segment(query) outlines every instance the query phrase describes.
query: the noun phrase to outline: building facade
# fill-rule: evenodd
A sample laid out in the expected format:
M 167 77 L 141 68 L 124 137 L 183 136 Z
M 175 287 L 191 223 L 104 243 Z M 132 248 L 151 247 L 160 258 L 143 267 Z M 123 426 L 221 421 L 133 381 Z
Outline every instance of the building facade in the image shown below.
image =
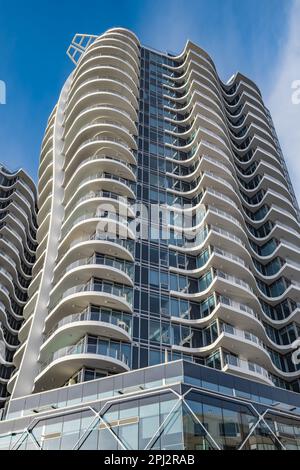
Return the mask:
M 0 423 L 0 450 L 24 450 L 147 450 L 199 451 L 204 450 L 300 450 L 300 401 L 297 393 L 256 382 L 187 361 L 178 360 L 164 364 L 149 367 L 39 393 L 13 400 L 10 411 L 5 420 Z
M 0 166 L 0 406 L 3 407 L 8 397 L 7 384 L 14 370 L 13 359 L 14 354 L 19 344 L 18 333 L 23 322 L 23 309 L 28 298 L 28 290 L 31 279 L 33 265 L 35 260 L 37 223 L 36 216 L 36 188 L 30 177 L 22 170 L 12 172 L 3 166 Z
M 113 383 L 120 377 L 135 377 L 133 370 L 163 370 L 175 364 L 191 368 L 204 376 L 212 371 L 225 381 L 240 380 L 249 387 L 264 387 L 276 395 L 284 392 L 284 404 L 294 409 L 300 387 L 300 370 L 295 349 L 299 335 L 300 269 L 299 210 L 270 114 L 256 85 L 239 73 L 225 84 L 219 78 L 211 57 L 190 41 L 179 56 L 161 53 L 142 46 L 133 32 L 115 27 L 100 36 L 76 35 L 67 53 L 76 66 L 67 80 L 49 120 L 42 146 L 39 173 L 38 247 L 29 299 L 24 310 L 25 321 L 19 333 L 21 344 L 13 360 L 17 369 L 7 385 L 12 395 L 3 425 L 8 432 L 10 419 L 19 417 L 14 425 L 21 427 L 27 401 L 34 404 L 29 410 L 43 413 L 42 401 L 50 414 L 58 411 L 49 410 L 51 395 L 81 390 L 76 400 L 83 403 L 85 381 L 100 387 L 110 384 L 111 390 L 97 399 L 113 396 Z M 166 444 L 154 444 L 161 448 L 184 448 L 197 447 L 239 448 L 241 443 L 219 445 L 214 437 L 205 440 L 205 417 L 198 424 L 180 408 L 181 428 L 192 436 Z M 116 426 L 121 434 L 126 427 L 139 425 L 132 414 L 132 422 L 121 423 L 116 414 L 112 424 L 100 423 L 98 429 L 111 436 Z M 217 424 L 218 432 L 249 435 L 230 422 Z M 61 444 L 62 431 L 57 431 L 60 449 L 70 444 Z M 186 384 L 184 377 L 179 380 L 180 395 Z M 46 434 L 41 430 L 38 447 Z M 94 447 L 110 448 L 103 442 Z

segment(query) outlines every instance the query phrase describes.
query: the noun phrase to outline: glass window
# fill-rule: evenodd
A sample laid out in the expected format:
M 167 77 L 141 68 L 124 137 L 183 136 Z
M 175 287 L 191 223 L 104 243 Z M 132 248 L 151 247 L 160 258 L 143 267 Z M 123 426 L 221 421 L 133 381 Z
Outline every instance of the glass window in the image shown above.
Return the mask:
M 150 313 L 159 313 L 159 298 L 156 294 L 156 296 L 150 295 Z
M 160 343 L 161 339 L 160 323 L 159 321 L 151 320 L 150 323 L 150 335 L 149 340 L 155 342 Z
M 150 272 L 150 284 L 157 287 L 159 286 L 159 272 L 156 270 L 151 269 Z

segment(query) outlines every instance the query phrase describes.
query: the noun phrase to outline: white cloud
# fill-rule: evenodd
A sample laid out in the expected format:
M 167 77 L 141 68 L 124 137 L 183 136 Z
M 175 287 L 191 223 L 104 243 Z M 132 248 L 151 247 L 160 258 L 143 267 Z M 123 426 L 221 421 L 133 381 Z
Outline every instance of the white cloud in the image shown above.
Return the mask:
M 299 83 L 300 77 L 300 0 L 293 0 L 290 12 L 287 40 L 283 45 L 278 64 L 273 77 L 274 81 L 268 101 L 269 106 L 284 154 L 299 203 L 300 203 L 300 104 L 296 98 L 299 96 L 299 89 L 296 89 L 295 84 Z

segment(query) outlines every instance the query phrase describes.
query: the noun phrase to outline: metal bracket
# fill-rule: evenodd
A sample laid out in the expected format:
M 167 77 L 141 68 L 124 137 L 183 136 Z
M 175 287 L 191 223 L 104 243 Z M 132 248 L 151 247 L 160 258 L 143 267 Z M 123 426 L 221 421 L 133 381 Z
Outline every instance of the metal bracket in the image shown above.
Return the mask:
M 73 39 L 67 51 L 68 56 L 76 66 L 78 62 L 81 57 L 81 56 L 85 51 L 95 40 L 98 36 L 85 34 L 76 34 Z

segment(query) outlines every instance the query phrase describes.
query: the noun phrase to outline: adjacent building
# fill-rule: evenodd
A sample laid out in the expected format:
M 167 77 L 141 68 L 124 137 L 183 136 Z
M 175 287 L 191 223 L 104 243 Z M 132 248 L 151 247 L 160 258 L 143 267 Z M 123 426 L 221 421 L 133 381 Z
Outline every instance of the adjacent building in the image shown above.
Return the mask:
M 299 336 L 300 268 L 300 243 L 299 210 L 270 114 L 256 85 L 238 72 L 226 83 L 221 82 L 210 55 L 189 41 L 180 55 L 174 56 L 143 47 L 133 33 L 122 28 L 114 28 L 99 36 L 76 35 L 67 53 L 76 66 L 62 89 L 58 102 L 49 118 L 41 152 L 39 172 L 38 249 L 28 301 L 24 310 L 25 321 L 19 333 L 20 344 L 13 361 L 17 369 L 7 385 L 12 396 L 0 429 L 3 448 L 195 449 L 256 448 L 300 448 L 300 373 L 295 346 Z
M 1 165 L 0 170 L 0 406 L 3 407 L 8 397 L 7 384 L 14 370 L 13 359 L 14 354 L 19 344 L 18 332 L 23 322 L 23 309 L 28 297 L 28 289 L 32 274 L 32 267 L 35 261 L 37 220 L 36 219 L 36 190 L 33 181 L 23 170 L 13 172 Z

